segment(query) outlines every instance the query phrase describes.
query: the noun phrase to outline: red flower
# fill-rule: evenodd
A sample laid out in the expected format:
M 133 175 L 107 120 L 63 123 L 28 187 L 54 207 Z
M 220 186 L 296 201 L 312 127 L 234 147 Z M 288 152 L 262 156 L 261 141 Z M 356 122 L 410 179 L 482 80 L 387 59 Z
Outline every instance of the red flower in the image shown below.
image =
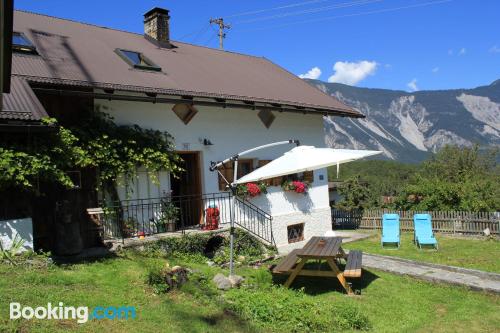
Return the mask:
M 303 182 L 299 181 L 293 181 L 292 183 L 295 189 L 295 192 L 298 193 L 305 193 L 307 188 L 305 184 Z
M 261 192 L 259 186 L 254 183 L 247 183 L 246 185 L 248 192 L 251 197 L 254 197 L 260 194 Z

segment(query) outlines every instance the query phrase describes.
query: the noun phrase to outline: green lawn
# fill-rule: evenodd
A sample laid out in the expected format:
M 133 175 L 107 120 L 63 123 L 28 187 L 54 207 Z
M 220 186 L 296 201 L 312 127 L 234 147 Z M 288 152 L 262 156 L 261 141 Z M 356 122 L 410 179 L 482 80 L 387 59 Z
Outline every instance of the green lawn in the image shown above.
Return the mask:
M 413 243 L 413 233 L 402 233 L 401 238 L 401 247 L 398 249 L 390 244 L 382 248 L 380 244 L 380 234 L 376 234 L 367 239 L 345 244 L 344 247 L 348 249 L 358 249 L 368 253 L 386 255 L 439 264 L 449 265 L 486 271 L 500 273 L 500 241 L 494 239 L 484 240 L 478 239 L 456 238 L 444 235 L 436 235 L 439 245 L 439 250 L 437 251 L 430 249 L 419 250 Z
M 240 268 L 236 271 L 247 278 L 248 287 L 228 292 L 224 294 L 211 287 L 210 279 L 221 269 L 207 266 L 198 260 L 151 258 L 134 253 L 127 253 L 116 258 L 105 259 L 98 262 L 48 268 L 30 268 L 0 264 L 0 332 L 7 332 L 236 332 L 286 332 L 294 329 L 275 329 L 284 325 L 279 321 L 298 315 L 302 304 L 314 307 L 309 316 L 315 320 L 327 322 L 342 309 L 358 309 L 361 314 L 367 317 L 372 327 L 370 332 L 490 332 L 499 331 L 500 297 L 444 285 L 433 285 L 429 283 L 376 271 L 365 271 L 362 279 L 355 282 L 354 287 L 362 290 L 362 296 L 349 297 L 341 293 L 341 288 L 335 280 L 320 278 L 299 278 L 294 285 L 295 290 L 305 287 L 304 293 L 272 287 L 272 278 L 267 269 Z M 9 303 L 14 301 L 29 306 L 44 305 L 48 302 L 56 303 L 62 301 L 67 305 L 108 306 L 130 305 L 136 307 L 138 318 L 126 320 L 93 320 L 81 325 L 73 321 L 25 320 L 8 320 Z M 156 295 L 144 281 L 148 266 L 155 264 L 164 264 L 167 260 L 171 265 L 180 264 L 194 269 L 196 274 L 206 275 L 208 283 L 196 283 L 193 278 L 183 289 L 166 294 Z M 243 310 L 238 315 L 228 309 L 236 305 Z M 298 326 L 295 331 L 312 331 Z M 327 331 L 339 331 L 333 324 Z M 284 314 L 284 319 L 277 317 Z

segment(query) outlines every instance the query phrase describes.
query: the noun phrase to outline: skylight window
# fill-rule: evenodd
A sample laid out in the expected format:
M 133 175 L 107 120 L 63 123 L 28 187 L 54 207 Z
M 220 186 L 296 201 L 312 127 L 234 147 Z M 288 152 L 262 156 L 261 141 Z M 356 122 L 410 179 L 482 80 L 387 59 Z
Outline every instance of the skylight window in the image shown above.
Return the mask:
M 141 53 L 139 52 L 121 49 L 117 49 L 116 51 L 118 55 L 130 65 L 138 69 L 150 70 L 155 71 L 161 71 L 161 68 L 155 64 L 149 59 Z
M 36 48 L 33 44 L 23 33 L 17 32 L 13 32 L 12 37 L 12 47 L 14 51 L 24 52 L 31 53 L 36 53 Z

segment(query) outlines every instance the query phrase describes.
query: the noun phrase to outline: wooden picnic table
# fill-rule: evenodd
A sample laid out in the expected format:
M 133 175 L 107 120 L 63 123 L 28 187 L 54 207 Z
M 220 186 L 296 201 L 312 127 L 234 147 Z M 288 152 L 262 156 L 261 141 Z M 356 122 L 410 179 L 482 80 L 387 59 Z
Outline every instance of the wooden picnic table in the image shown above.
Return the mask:
M 273 269 L 273 273 L 282 274 L 290 274 L 284 285 L 288 288 L 298 276 L 336 277 L 348 294 L 354 294 L 345 278 L 346 276 L 353 277 L 357 277 L 361 276 L 361 251 L 351 251 L 347 256 L 342 247 L 342 237 L 312 237 L 305 245 L 302 249 L 295 249 L 286 257 Z M 331 270 L 320 270 L 304 269 L 305 264 L 311 260 L 318 261 L 325 261 Z M 343 273 L 337 265 L 336 259 L 345 259 L 347 263 Z

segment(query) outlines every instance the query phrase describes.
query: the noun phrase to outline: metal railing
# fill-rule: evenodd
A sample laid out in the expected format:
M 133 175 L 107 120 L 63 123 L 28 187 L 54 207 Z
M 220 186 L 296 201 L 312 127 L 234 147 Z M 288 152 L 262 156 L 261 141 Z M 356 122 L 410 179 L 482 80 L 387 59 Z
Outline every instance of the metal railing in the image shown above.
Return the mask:
M 159 198 L 124 200 L 102 205 L 104 211 L 103 226 L 104 239 L 130 238 L 142 235 L 146 236 L 166 232 L 185 231 L 191 229 L 201 229 L 205 224 L 208 207 L 218 208 L 218 228 L 230 227 L 232 207 L 231 202 L 232 193 L 227 192 L 205 194 L 178 196 L 167 196 Z M 245 230 L 271 245 L 275 244 L 272 232 L 272 217 L 266 212 L 246 200 L 236 197 L 235 224 Z
M 272 227 L 272 216 L 257 206 L 242 198 L 236 197 L 236 201 L 235 222 L 238 226 L 271 245 L 275 245 Z
M 361 222 L 363 215 L 363 210 L 356 209 L 348 211 L 349 210 L 342 210 L 331 208 L 332 221 L 332 225 L 333 229 L 343 229 L 341 228 L 350 229 L 356 229 L 360 227 Z

